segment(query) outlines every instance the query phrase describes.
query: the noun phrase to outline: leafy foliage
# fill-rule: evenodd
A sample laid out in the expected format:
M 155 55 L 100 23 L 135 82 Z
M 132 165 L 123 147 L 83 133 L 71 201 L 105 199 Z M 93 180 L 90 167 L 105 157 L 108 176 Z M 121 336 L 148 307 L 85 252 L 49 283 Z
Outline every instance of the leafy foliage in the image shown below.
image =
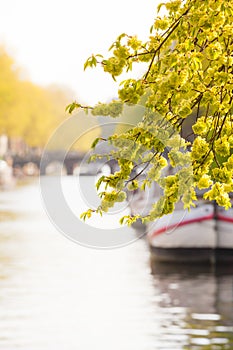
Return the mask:
M 156 18 L 151 28 L 149 39 L 143 43 L 135 36 L 130 36 L 125 33 L 119 36 L 110 48 L 111 56 L 105 59 L 98 56 L 87 60 L 85 67 L 101 64 L 106 73 L 111 74 L 114 79 L 125 71 L 132 70 L 135 64 L 148 64 L 145 73 L 138 79 L 128 79 L 119 85 L 119 102 L 127 104 L 137 104 L 146 96 L 144 117 L 140 123 L 131 129 L 119 135 L 111 135 L 108 142 L 116 147 L 109 155 L 118 161 L 119 171 L 101 180 L 106 185 L 106 191 L 101 194 L 101 203 L 98 212 L 105 211 L 115 203 L 126 189 L 133 189 L 142 172 L 145 176 L 142 184 L 136 186 L 143 189 L 155 180 L 163 190 L 163 195 L 153 206 L 150 212 L 143 220 L 151 220 L 173 211 L 176 203 L 181 200 L 187 208 L 194 204 L 197 189 L 204 189 L 204 199 L 213 200 L 227 209 L 231 206 L 229 194 L 233 189 L 233 157 L 232 153 L 233 143 L 232 115 L 233 85 L 233 3 L 225 0 L 171 0 L 158 6 L 158 12 L 163 5 L 166 9 L 166 16 Z M 192 135 L 184 135 L 185 120 L 193 114 Z M 128 217 L 122 220 L 131 224 L 136 217 Z M 168 173 L 168 166 L 173 167 L 172 174 Z M 104 106 L 106 116 L 108 107 Z

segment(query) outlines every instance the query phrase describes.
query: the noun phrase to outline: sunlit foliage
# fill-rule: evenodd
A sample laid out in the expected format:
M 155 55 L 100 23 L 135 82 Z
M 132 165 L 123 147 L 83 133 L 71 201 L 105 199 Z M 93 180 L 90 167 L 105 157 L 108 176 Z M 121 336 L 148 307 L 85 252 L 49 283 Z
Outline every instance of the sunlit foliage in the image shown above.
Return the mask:
M 120 84 L 118 103 L 134 105 L 140 103 L 142 97 L 146 96 L 144 117 L 136 126 L 119 135 L 112 135 L 107 141 L 116 147 L 109 155 L 118 161 L 119 171 L 108 177 L 101 178 L 100 182 L 105 184 L 105 191 L 101 193 L 101 203 L 96 212 L 107 211 L 115 202 L 124 199 L 126 190 L 133 190 L 139 186 L 142 190 L 155 180 L 163 190 L 163 195 L 153 206 L 150 212 L 143 220 L 152 220 L 173 211 L 176 203 L 181 200 L 186 208 L 190 208 L 194 203 L 197 189 L 204 190 L 203 199 L 213 200 L 227 209 L 231 206 L 229 194 L 233 189 L 233 157 L 232 153 L 233 143 L 232 115 L 233 83 L 233 2 L 225 0 L 172 0 L 158 6 L 158 12 L 164 7 L 167 15 L 159 17 L 159 13 L 151 27 L 149 39 L 144 43 L 136 37 L 124 33 L 119 36 L 110 48 L 110 57 L 104 59 L 101 55 L 93 56 L 87 60 L 85 67 L 101 65 L 106 73 L 111 74 L 114 79 L 126 71 L 132 70 L 134 66 L 142 63 L 147 65 L 145 72 L 139 79 L 127 79 Z M 185 135 L 184 127 L 187 120 L 192 120 L 191 135 Z M 130 223 L 137 219 L 137 216 L 122 218 L 125 222 Z M 146 174 L 143 182 L 138 181 L 142 173 Z M 101 113 L 101 105 L 92 109 Z M 70 104 L 69 109 L 81 106 Z M 172 168 L 171 174 L 168 173 L 168 167 Z M 90 216 L 91 210 L 83 215 Z

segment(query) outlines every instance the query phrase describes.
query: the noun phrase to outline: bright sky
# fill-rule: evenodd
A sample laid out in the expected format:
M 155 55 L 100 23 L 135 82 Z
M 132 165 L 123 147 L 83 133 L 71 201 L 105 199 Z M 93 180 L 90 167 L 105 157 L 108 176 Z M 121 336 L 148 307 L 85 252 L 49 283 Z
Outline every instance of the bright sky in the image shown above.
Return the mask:
M 108 49 L 117 36 L 123 32 L 130 34 L 138 34 L 138 38 L 145 39 L 149 34 L 149 29 L 156 15 L 156 7 L 160 0 L 119 0 L 113 1 L 103 0 L 5 0 L 0 0 L 0 43 L 4 44 L 19 64 L 25 68 L 30 79 L 39 84 L 46 84 L 57 83 L 73 88 L 75 96 L 79 101 L 92 104 L 101 101 L 105 101 L 117 95 L 117 86 L 110 77 L 100 69 L 95 69 L 83 71 L 83 65 L 86 59 L 93 53 L 106 53 Z

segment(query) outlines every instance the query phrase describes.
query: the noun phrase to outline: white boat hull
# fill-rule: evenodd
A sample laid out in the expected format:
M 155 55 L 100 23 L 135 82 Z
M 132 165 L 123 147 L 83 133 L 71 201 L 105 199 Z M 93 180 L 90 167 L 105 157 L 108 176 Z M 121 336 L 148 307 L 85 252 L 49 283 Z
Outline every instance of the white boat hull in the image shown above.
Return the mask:
M 218 208 L 216 216 L 216 227 L 218 235 L 217 238 L 218 242 L 217 243 L 218 248 L 233 248 L 233 208 L 230 209 L 226 211 L 224 208 Z
M 218 207 L 216 211 L 212 204 L 201 204 L 198 208 L 193 208 L 189 213 L 182 210 L 177 210 L 172 214 L 165 216 L 148 226 L 148 232 L 147 237 L 152 252 L 155 259 L 162 261 L 201 261 L 205 260 L 228 261 L 233 261 L 233 208 L 227 211 Z
M 147 236 L 150 247 L 155 256 L 154 257 L 161 261 L 178 261 L 211 260 L 213 255 L 213 251 L 216 245 L 216 239 L 214 215 L 214 208 L 210 203 L 199 207 L 195 208 L 190 211 L 178 210 L 171 214 L 163 217 L 148 226 L 148 232 Z
M 150 224 L 145 228 L 139 219 L 134 226 L 141 231 L 147 232 L 147 239 L 154 256 L 157 260 L 168 261 L 187 261 L 219 260 L 233 261 L 233 207 L 227 211 L 221 207 L 215 207 L 213 203 L 199 201 L 197 207 L 193 208 L 189 211 L 182 208 L 175 210 L 171 215 L 166 215 Z M 132 215 L 139 214 L 143 216 L 148 214 L 152 206 L 159 194 L 158 186 L 155 185 L 148 189 L 144 192 L 136 191 L 129 197 L 129 205 Z
M 226 211 L 224 208 L 219 207 L 218 209 L 217 207 L 216 220 L 217 239 L 216 252 L 216 258 L 220 261 L 233 262 L 233 207 Z

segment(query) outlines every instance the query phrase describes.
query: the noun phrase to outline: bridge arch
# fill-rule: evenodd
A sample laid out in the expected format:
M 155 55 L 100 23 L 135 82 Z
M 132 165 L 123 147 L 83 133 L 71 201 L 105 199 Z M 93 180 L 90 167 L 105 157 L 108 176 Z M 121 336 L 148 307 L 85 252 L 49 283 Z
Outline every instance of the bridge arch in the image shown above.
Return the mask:
M 62 162 L 58 160 L 56 160 L 48 163 L 45 167 L 44 172 L 46 172 L 42 175 L 58 175 L 62 174 L 63 175 L 67 175 L 67 171 L 68 172 L 65 164 Z

